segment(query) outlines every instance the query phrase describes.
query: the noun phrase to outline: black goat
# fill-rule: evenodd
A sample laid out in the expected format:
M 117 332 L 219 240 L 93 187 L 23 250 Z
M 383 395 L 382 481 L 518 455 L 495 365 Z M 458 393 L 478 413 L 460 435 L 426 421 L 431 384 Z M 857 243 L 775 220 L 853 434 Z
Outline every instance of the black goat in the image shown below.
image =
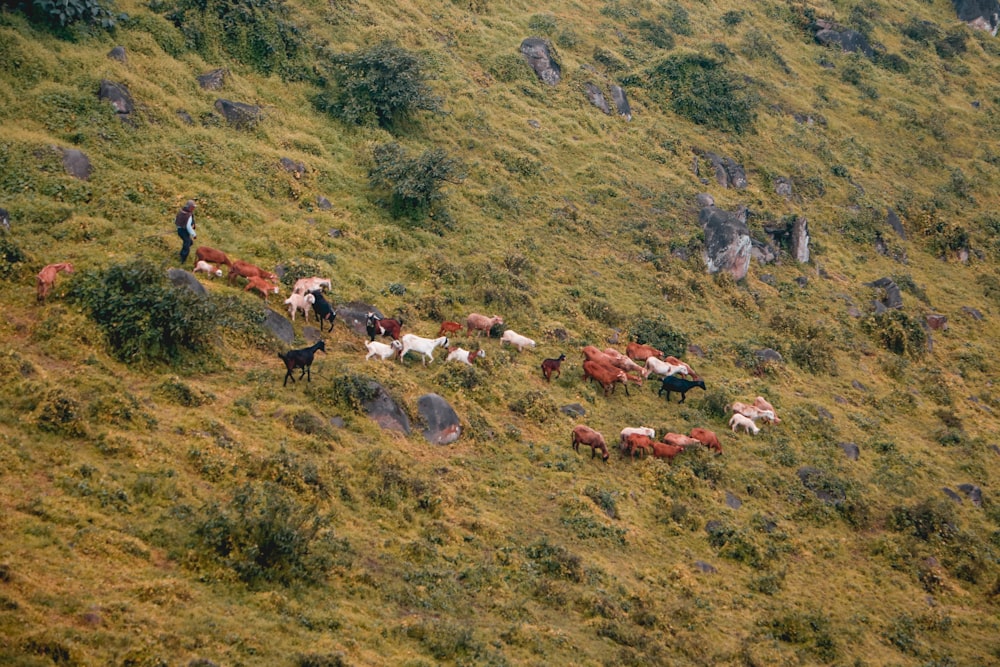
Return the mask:
M 330 321 L 330 327 L 329 331 L 332 332 L 336 315 L 336 311 L 323 295 L 322 290 L 315 290 L 308 292 L 315 297 L 315 302 L 312 306 L 315 314 L 316 319 L 320 324 L 320 332 L 324 332 L 324 327 L 323 322 Z
M 682 397 L 679 403 L 683 403 L 686 397 L 686 392 L 695 387 L 700 387 L 705 391 L 706 387 L 703 380 L 689 380 L 672 375 L 672 376 L 663 377 L 661 387 L 658 392 L 658 396 L 663 394 L 666 390 L 668 403 L 670 400 L 670 395 L 671 391 L 680 393 Z
M 307 348 L 290 350 L 284 353 L 278 353 L 278 357 L 284 361 L 287 370 L 283 385 L 287 386 L 287 380 L 290 378 L 295 382 L 292 371 L 297 368 L 301 368 L 300 381 L 303 376 L 307 376 L 307 382 L 311 380 L 311 367 L 314 357 L 316 351 L 323 351 L 325 355 L 325 344 L 323 340 L 319 340 L 313 345 Z

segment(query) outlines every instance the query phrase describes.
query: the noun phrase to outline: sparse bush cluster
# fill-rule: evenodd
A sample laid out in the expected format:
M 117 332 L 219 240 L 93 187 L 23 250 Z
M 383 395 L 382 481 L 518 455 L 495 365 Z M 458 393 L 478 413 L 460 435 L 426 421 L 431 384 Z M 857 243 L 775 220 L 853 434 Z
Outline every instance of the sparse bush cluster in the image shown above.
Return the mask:
M 442 100 L 433 94 L 427 82 L 422 59 L 416 54 L 403 48 L 393 41 L 384 41 L 370 48 L 356 52 L 331 54 L 329 60 L 331 84 L 316 99 L 317 107 L 348 123 L 361 125 L 370 124 L 389 129 L 410 118 L 419 110 L 436 111 L 441 110 Z
M 875 339 L 888 350 L 898 355 L 918 359 L 923 357 L 927 351 L 927 334 L 917 319 L 908 315 L 903 310 L 890 310 L 879 314 L 871 314 L 861 320 L 861 326 L 864 331 Z
M 130 262 L 84 272 L 71 285 L 68 296 L 71 301 L 81 306 L 103 331 L 107 339 L 109 351 L 120 360 L 130 362 L 176 362 L 189 352 L 200 352 L 208 348 L 208 340 L 216 325 L 216 311 L 211 301 L 197 295 L 190 290 L 172 285 L 163 270 L 145 260 L 137 259 Z
M 641 318 L 634 322 L 628 330 L 636 342 L 653 346 L 666 354 L 681 358 L 686 354 L 689 343 L 689 339 L 687 335 L 674 329 L 662 315 L 652 318 Z
M 97 0 L 30 0 L 30 2 L 18 2 L 14 0 L 3 0 L 2 5 L 23 9 L 31 18 L 58 28 L 64 28 L 80 23 L 108 30 L 113 29 L 121 18 L 128 18 L 115 12 L 116 7 L 112 0 L 101 1 Z
M 388 199 L 383 202 L 393 217 L 421 220 L 427 217 L 433 207 L 445 197 L 441 189 L 445 183 L 459 184 L 465 177 L 464 169 L 458 160 L 449 156 L 443 149 L 429 149 L 414 158 L 397 142 L 378 144 L 373 150 L 374 163 L 369 172 L 370 185 L 375 189 L 388 192 Z

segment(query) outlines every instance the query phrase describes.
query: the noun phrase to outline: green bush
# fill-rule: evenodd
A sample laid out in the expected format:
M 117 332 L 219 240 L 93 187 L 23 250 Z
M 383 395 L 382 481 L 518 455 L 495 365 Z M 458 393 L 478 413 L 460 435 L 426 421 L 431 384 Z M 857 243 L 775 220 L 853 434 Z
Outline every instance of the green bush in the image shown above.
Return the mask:
M 683 54 L 670 57 L 640 77 L 628 77 L 624 84 L 634 86 L 653 85 L 652 96 L 662 102 L 664 98 L 658 89 L 665 88 L 669 94 L 665 104 L 671 111 L 697 124 L 737 134 L 742 134 L 751 130 L 756 119 L 756 109 L 760 101 L 758 95 L 745 79 L 726 70 L 722 62 L 708 56 L 697 54 Z
M 889 520 L 889 527 L 899 532 L 909 533 L 925 541 L 951 542 L 958 533 L 954 504 L 950 501 L 942 499 L 927 499 L 912 507 L 896 506 L 891 512 Z
M 230 57 L 253 68 L 263 74 L 276 74 L 287 80 L 301 80 L 313 78 L 309 61 L 309 52 L 304 35 L 292 20 L 291 13 L 284 0 L 255 0 L 251 3 L 237 0 L 176 0 L 176 4 L 161 6 L 158 0 L 155 4 L 182 33 L 190 46 L 211 62 L 218 60 L 218 51 L 222 51 Z
M 687 335 L 677 331 L 671 327 L 664 317 L 658 316 L 654 318 L 643 318 L 638 320 L 631 326 L 629 332 L 637 343 L 649 345 L 664 352 L 664 354 L 682 358 L 686 353 L 689 343 Z
M 291 494 L 274 484 L 267 483 L 257 486 L 248 484 L 238 489 L 227 506 L 212 504 L 203 510 L 203 517 L 195 529 L 196 540 L 217 560 L 237 573 L 241 580 L 250 584 L 272 582 L 286 585 L 297 581 L 316 582 L 324 578 L 330 559 L 321 547 L 323 542 L 321 533 L 329 519 L 316 513 L 315 508 L 301 505 Z
M 115 6 L 113 2 L 102 3 L 98 0 L 31 0 L 30 5 L 9 0 L 3 0 L 3 5 L 24 9 L 31 18 L 59 28 L 64 28 L 78 23 L 82 23 L 109 30 L 114 28 L 120 18 L 127 18 L 114 13 Z
M 9 280 L 16 280 L 21 278 L 29 261 L 29 257 L 25 253 L 9 234 L 0 233 L 0 279 Z
M 877 340 L 888 350 L 898 355 L 918 359 L 924 356 L 926 352 L 927 335 L 919 321 L 900 310 L 891 310 L 878 314 L 872 314 L 861 320 L 861 326 L 863 330 Z
M 444 198 L 441 188 L 446 183 L 459 184 L 466 177 L 460 161 L 450 157 L 443 149 L 430 149 L 415 157 L 411 157 L 405 149 L 396 142 L 377 144 L 373 150 L 374 165 L 369 172 L 369 180 L 372 187 L 378 190 L 386 190 L 390 193 L 386 205 L 393 217 L 425 218 L 431 211 L 432 207 Z
M 421 59 L 392 41 L 384 41 L 368 49 L 353 53 L 335 54 L 331 56 L 331 86 L 317 97 L 316 104 L 321 109 L 351 124 L 375 124 L 384 128 L 389 128 L 410 117 L 418 110 L 437 111 L 441 109 L 441 99 L 433 95 L 427 83 Z
M 662 49 L 669 50 L 674 48 L 676 40 L 672 32 L 671 33 L 668 26 L 669 18 L 664 15 L 660 15 L 654 20 L 643 19 L 634 24 L 640 36 L 643 40 L 656 47 Z
M 208 339 L 215 328 L 216 309 L 211 301 L 185 288 L 173 286 L 162 269 L 143 259 L 137 259 L 125 264 L 116 264 L 106 268 L 87 271 L 72 283 L 68 295 L 69 299 L 82 307 L 104 332 L 112 355 L 124 362 L 178 362 L 186 352 L 201 352 L 208 348 Z

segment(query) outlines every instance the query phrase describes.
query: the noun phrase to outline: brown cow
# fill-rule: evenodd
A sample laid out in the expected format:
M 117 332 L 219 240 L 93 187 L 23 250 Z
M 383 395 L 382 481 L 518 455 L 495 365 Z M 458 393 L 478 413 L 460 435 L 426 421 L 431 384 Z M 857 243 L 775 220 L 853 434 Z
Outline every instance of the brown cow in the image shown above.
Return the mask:
M 583 362 L 584 379 L 591 380 L 589 379 L 597 380 L 603 387 L 605 397 L 615 388 L 615 383 L 621 383 L 625 388 L 626 395 L 629 395 L 627 386 L 628 378 L 623 370 L 597 362 L 588 360 Z
M 722 454 L 722 449 L 721 444 L 717 436 L 713 431 L 699 427 L 693 427 L 690 432 L 690 436 L 718 454 Z
M 610 455 L 604 438 L 602 434 L 595 430 L 583 425 L 577 425 L 572 432 L 572 445 L 575 451 L 579 452 L 579 444 L 590 445 L 592 449 L 592 459 L 596 454 L 597 449 L 602 450 L 602 460 L 607 463 Z
M 71 274 L 75 271 L 72 263 L 56 263 L 45 266 L 37 275 L 37 301 L 44 301 L 53 287 L 57 274 L 61 272 Z

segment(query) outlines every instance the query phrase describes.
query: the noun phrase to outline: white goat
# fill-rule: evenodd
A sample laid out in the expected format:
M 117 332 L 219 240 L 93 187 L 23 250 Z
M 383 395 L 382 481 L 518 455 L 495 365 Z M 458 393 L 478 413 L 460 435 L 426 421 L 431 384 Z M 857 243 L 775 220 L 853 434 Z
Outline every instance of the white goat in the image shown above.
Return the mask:
M 620 441 L 619 445 L 621 451 L 624 451 L 626 442 L 629 435 L 636 434 L 645 435 L 655 440 L 655 429 L 648 427 L 624 427 L 620 433 Z
M 330 280 L 315 276 L 307 278 L 302 278 L 297 280 L 293 288 L 293 294 L 302 294 L 317 290 L 321 290 L 324 286 L 328 290 L 332 289 Z
M 740 428 L 743 427 L 746 433 L 758 434 L 759 429 L 749 417 L 739 413 L 734 413 L 729 421 L 729 425 L 734 433 Z
M 369 353 L 365 356 L 366 361 L 373 357 L 377 357 L 383 360 L 387 359 L 394 355 L 398 351 L 402 349 L 402 343 L 397 340 L 393 340 L 390 345 L 377 341 L 368 341 L 364 343 Z
M 296 313 L 299 309 L 303 312 L 303 316 L 308 320 L 310 311 L 315 302 L 315 298 L 313 294 L 305 293 L 307 294 L 293 294 L 283 302 L 288 306 L 290 317 L 294 323 Z
M 526 347 L 534 348 L 536 344 L 535 341 L 517 333 L 511 329 L 506 329 L 501 336 L 501 344 L 506 342 L 518 348 L 519 352 L 522 351 Z
M 448 338 L 444 336 L 434 339 L 429 339 L 420 337 L 413 334 L 406 334 L 402 336 L 402 346 L 399 356 L 400 363 L 407 352 L 413 351 L 422 355 L 423 364 L 426 365 L 428 359 L 433 362 L 433 350 L 437 347 L 448 347 Z
M 688 367 L 684 365 L 676 365 L 654 357 L 648 357 L 645 363 L 646 373 L 660 375 L 664 377 L 668 377 L 672 375 L 684 375 L 688 374 Z
M 762 419 L 767 422 L 773 424 L 778 421 L 773 409 L 762 409 L 756 406 L 752 406 L 741 402 L 735 402 L 729 407 L 733 412 L 740 414 L 756 422 Z
M 481 348 L 474 353 L 457 346 L 457 348 L 451 349 L 445 361 L 459 361 L 471 366 L 474 365 L 475 358 L 485 358 L 485 351 Z
M 203 272 L 207 274 L 211 277 L 222 277 L 223 273 L 218 267 L 204 260 L 198 260 L 194 266 L 193 273 Z

